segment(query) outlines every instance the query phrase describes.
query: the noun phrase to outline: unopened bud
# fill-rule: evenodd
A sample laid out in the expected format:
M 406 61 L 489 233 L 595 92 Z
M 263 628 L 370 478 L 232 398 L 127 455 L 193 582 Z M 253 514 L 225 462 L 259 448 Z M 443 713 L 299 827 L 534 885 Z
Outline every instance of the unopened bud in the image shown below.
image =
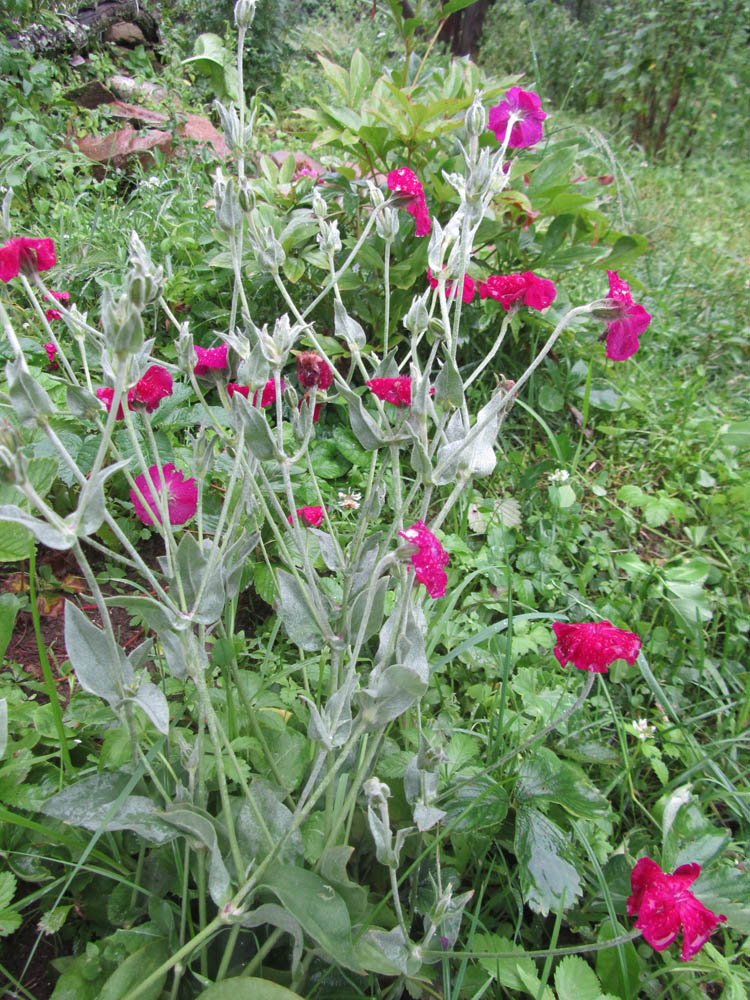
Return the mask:
M 477 137 L 482 135 L 486 126 L 486 112 L 479 95 L 477 93 L 472 104 L 466 112 L 465 121 L 467 131 L 470 136 Z
M 624 301 L 611 298 L 606 298 L 591 303 L 589 307 L 590 314 L 595 318 L 606 323 L 611 323 L 622 318 L 627 312 L 628 306 Z
M 427 328 L 429 321 L 429 313 L 425 302 L 432 291 L 428 289 L 423 295 L 414 297 L 411 305 L 403 321 L 404 325 L 413 336 L 418 336 Z
M 234 9 L 234 19 L 237 27 L 246 29 L 250 27 L 254 19 L 256 6 L 256 0 L 237 0 Z
M 321 221 L 325 219 L 327 215 L 327 203 L 320 193 L 316 190 L 313 194 L 313 211 L 317 219 Z
M 399 220 L 396 211 L 390 207 L 382 210 L 376 219 L 376 231 L 381 238 L 390 242 L 393 242 L 398 234 L 399 228 Z
M 338 229 L 338 221 L 334 220 L 331 224 L 320 219 L 320 233 L 317 238 L 318 243 L 322 252 L 327 254 L 331 253 L 335 253 L 341 250 L 342 244 Z
M 244 177 L 239 181 L 238 196 L 239 204 L 243 211 L 248 212 L 252 210 L 255 206 L 255 201 L 253 193 L 249 186 L 248 180 Z

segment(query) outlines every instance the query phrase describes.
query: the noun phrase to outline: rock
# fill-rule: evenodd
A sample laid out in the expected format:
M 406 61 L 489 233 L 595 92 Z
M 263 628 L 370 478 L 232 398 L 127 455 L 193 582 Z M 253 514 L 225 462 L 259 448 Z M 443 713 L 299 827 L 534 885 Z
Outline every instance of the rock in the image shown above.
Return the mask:
M 195 141 L 202 145 L 210 144 L 218 158 L 225 159 L 230 156 L 230 150 L 223 136 L 205 116 L 186 113 L 178 115 L 179 124 L 178 133 L 181 137 Z
M 114 24 L 108 28 L 104 37 L 106 41 L 133 48 L 146 44 L 146 38 L 138 25 L 131 23 L 122 21 Z
M 129 163 L 136 159 L 145 167 L 152 162 L 154 149 L 159 149 L 168 159 L 172 152 L 172 136 L 167 132 L 155 129 L 137 130 L 129 126 L 107 136 L 87 136 L 75 140 L 79 150 L 90 159 L 100 165 L 94 169 L 95 176 L 101 178 L 104 174 L 104 168 L 109 166 L 119 169 L 126 169 Z
M 107 82 L 107 86 L 113 91 L 116 96 L 126 101 L 136 98 L 140 100 L 147 100 L 157 104 L 166 101 L 169 95 L 167 89 L 158 85 L 144 81 L 137 81 L 125 75 L 117 74 L 110 77 Z
M 100 82 L 96 80 L 92 80 L 82 86 L 69 91 L 65 93 L 64 97 L 68 100 L 80 107 L 91 109 L 95 108 L 103 104 L 107 104 L 115 99 L 115 95 L 106 87 Z

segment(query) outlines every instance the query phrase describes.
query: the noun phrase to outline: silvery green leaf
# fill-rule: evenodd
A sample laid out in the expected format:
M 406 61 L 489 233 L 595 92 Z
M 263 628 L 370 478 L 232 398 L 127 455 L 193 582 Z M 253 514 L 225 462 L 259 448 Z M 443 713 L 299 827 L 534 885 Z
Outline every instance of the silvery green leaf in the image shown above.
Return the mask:
M 389 931 L 371 929 L 359 940 L 357 952 L 363 967 L 380 975 L 394 976 L 400 973 L 404 975 L 414 976 L 418 974 L 421 964 L 414 953 L 414 948 L 411 942 L 407 940 L 401 928 L 397 927 Z
M 154 644 L 153 638 L 148 638 L 137 646 L 128 656 L 128 660 L 134 671 L 140 668 L 151 656 Z
M 427 689 L 427 682 L 414 670 L 400 664 L 395 664 L 382 670 L 377 668 L 372 671 L 367 688 L 363 689 L 359 692 L 359 700 L 366 732 L 380 729 L 388 722 L 393 721 L 421 699 Z
M 217 906 L 223 905 L 231 894 L 229 874 L 220 853 L 216 831 L 212 819 L 198 811 L 195 807 L 184 803 L 171 806 L 159 814 L 165 822 L 198 841 L 209 850 L 209 876 L 208 883 L 210 895 Z M 243 877 L 245 873 L 238 873 L 238 877 Z
M 12 234 L 10 215 L 10 211 L 13 194 L 13 188 L 9 187 L 4 196 L 0 208 L 0 238 L 6 240 L 10 238 Z
M 372 574 L 378 558 L 378 549 L 382 539 L 382 532 L 375 532 L 367 537 L 363 543 L 358 555 L 357 561 L 353 569 L 351 591 L 352 595 L 357 594 L 362 588 L 366 587 L 372 578 Z
M 107 478 L 129 464 L 130 459 L 123 459 L 99 471 L 95 476 L 90 478 L 82 488 L 78 507 L 73 517 L 78 529 L 78 536 L 94 534 L 100 527 L 106 515 L 106 501 L 103 486 Z
M 253 779 L 250 788 L 255 808 L 245 799 L 241 803 L 233 802 L 232 810 L 235 820 L 238 842 L 242 852 L 249 860 L 260 860 L 288 833 L 293 821 L 293 816 L 288 807 L 279 801 L 280 791 L 261 779 Z M 290 864 L 304 853 L 303 839 L 299 830 L 295 830 L 286 840 L 279 857 Z M 265 829 L 261 826 L 258 816 L 262 818 Z
M 247 384 L 253 389 L 258 389 L 264 386 L 270 375 L 270 367 L 259 346 L 257 335 L 253 330 L 252 348 L 245 352 L 248 356 L 240 355 L 242 359 L 238 368 L 238 381 L 242 384 Z M 248 335 L 244 333 L 244 339 L 249 341 Z
M 410 462 L 411 466 L 418 476 L 427 483 L 429 483 L 432 475 L 432 465 L 428 453 L 423 444 L 416 436 L 413 441 L 410 457 Z
M 360 350 L 366 345 L 366 337 L 362 326 L 352 317 L 348 313 L 343 303 L 338 300 L 334 300 L 334 331 L 337 338 L 345 340 L 349 346 L 353 345 Z
M 341 557 L 334 541 L 332 537 L 329 533 L 317 528 L 310 528 L 309 532 L 313 534 L 318 541 L 321 555 L 326 566 L 330 570 L 336 572 L 342 570 Z
M 105 597 L 105 605 L 122 607 L 142 618 L 149 627 L 160 633 L 184 626 L 174 614 L 160 602 L 149 596 L 135 594 L 137 595 L 119 595 L 111 597 Z
M 13 360 L 6 363 L 5 374 L 8 385 L 8 392 L 15 415 L 23 427 L 33 427 L 37 425 L 39 416 L 52 414 L 56 411 L 51 399 L 47 393 L 26 368 L 23 356 L 19 355 Z
M 112 705 L 118 704 L 127 693 L 126 688 L 133 682 L 133 669 L 124 654 L 104 631 L 98 628 L 70 601 L 65 601 L 65 639 L 66 649 L 77 678 L 83 689 L 105 699 Z
M 398 366 L 395 359 L 397 349 L 393 349 L 381 360 L 374 372 L 373 378 L 392 377 L 398 377 L 400 374 Z
M 230 149 L 234 149 L 239 144 L 240 130 L 240 124 L 236 109 L 232 102 L 227 109 L 219 100 L 214 100 L 214 105 L 219 115 L 221 122 L 223 131 Z
M 73 416 L 83 419 L 89 419 L 97 414 L 101 412 L 101 404 L 97 397 L 82 387 L 70 384 L 66 386 L 66 396 L 67 408 Z
M 44 521 L 33 516 L 16 505 L 6 504 L 0 506 L 0 521 L 7 521 L 19 524 L 29 529 L 37 540 L 49 548 L 60 550 L 70 549 L 75 542 L 76 538 L 74 531 L 65 534 Z
M 320 649 L 322 645 L 322 636 L 315 618 L 295 577 L 279 568 L 276 574 L 279 591 L 279 612 L 290 640 L 304 650 L 311 651 Z
M 379 810 L 370 804 L 367 809 L 368 823 L 376 849 L 376 859 L 382 864 L 390 868 L 396 868 L 398 864 L 398 858 L 394 855 L 392 833 L 389 826 L 385 822 Z
M 415 806 L 413 812 L 414 820 L 420 833 L 430 830 L 446 816 L 446 812 L 444 810 L 418 802 Z
M 204 539 L 202 547 L 195 536 L 187 532 L 181 537 L 176 556 L 176 570 L 179 576 L 187 603 L 190 608 L 190 617 L 199 624 L 210 625 L 217 621 L 225 608 L 225 596 L 222 575 L 216 563 L 209 573 L 210 554 L 213 547 L 212 539 Z
M 187 672 L 187 665 L 185 653 L 182 642 L 182 637 L 168 629 L 165 631 L 159 631 L 159 637 L 161 642 L 165 660 L 170 673 L 176 678 L 182 678 L 186 676 Z
M 130 781 L 131 774 L 124 772 L 91 775 L 77 782 L 50 798 L 42 807 L 41 812 L 64 823 L 95 831 L 101 827 L 112 807 Z M 174 840 L 176 835 L 173 829 L 160 818 L 152 801 L 143 795 L 130 795 L 125 797 L 115 813 L 106 823 L 103 828 L 106 832 L 127 829 L 133 831 L 151 843 L 162 844 Z
M 298 698 L 307 705 L 310 713 L 310 716 L 308 724 L 307 735 L 310 740 L 322 743 L 325 748 L 330 751 L 333 745 L 330 736 L 326 722 L 313 701 L 307 697 L 300 694 Z
M 451 357 L 447 355 L 435 381 L 435 401 L 445 401 L 457 407 L 462 407 L 464 400 L 463 383 L 457 368 Z
M 242 926 L 252 928 L 268 924 L 275 926 L 288 933 L 292 938 L 292 952 L 290 970 L 293 976 L 301 959 L 303 944 L 303 931 L 299 922 L 279 904 L 267 903 L 248 913 L 243 914 L 240 922 Z
M 158 687 L 149 681 L 143 681 L 135 695 L 131 700 L 143 710 L 159 732 L 166 734 L 169 729 L 169 707 L 163 691 Z
M 233 599 L 239 590 L 243 568 L 248 557 L 257 544 L 260 536 L 258 532 L 251 533 L 243 532 L 237 540 L 225 551 L 222 561 L 221 568 L 227 600 Z
M 388 442 L 382 435 L 377 423 L 364 407 L 362 399 L 358 394 L 341 386 L 340 390 L 348 402 L 349 417 L 352 430 L 360 444 L 366 450 L 371 451 L 383 446 Z
M 389 581 L 389 577 L 382 577 L 375 582 L 371 582 L 370 586 L 360 591 L 352 601 L 347 624 L 347 631 L 352 643 L 357 638 L 367 606 L 369 593 L 371 588 L 375 589 L 364 633 L 363 642 L 379 631 L 383 621 L 386 594 Z
M 237 422 L 241 420 L 245 428 L 245 443 L 248 449 L 254 457 L 260 460 L 270 460 L 276 457 L 277 452 L 271 429 L 262 411 L 254 407 L 242 394 L 235 392 L 232 398 L 232 415 L 235 420 L 235 426 L 241 426 Z

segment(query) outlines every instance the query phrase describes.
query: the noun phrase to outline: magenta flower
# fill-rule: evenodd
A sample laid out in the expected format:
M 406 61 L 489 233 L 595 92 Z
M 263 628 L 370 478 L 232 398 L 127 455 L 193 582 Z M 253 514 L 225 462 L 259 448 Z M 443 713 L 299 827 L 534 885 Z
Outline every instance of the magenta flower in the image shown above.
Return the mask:
M 621 657 L 633 666 L 641 646 L 641 641 L 634 633 L 615 627 L 607 620 L 597 622 L 589 623 L 571 623 L 553 622 L 553 628 L 557 641 L 553 651 L 563 668 L 571 661 L 578 669 L 606 674 L 608 665 Z
M 619 278 L 617 271 L 608 271 L 610 290 L 609 299 L 619 307 L 621 315 L 608 324 L 606 356 L 613 360 L 626 360 L 639 349 L 639 337 L 647 328 L 652 318 L 642 305 L 634 303 L 627 283 Z
M 296 360 L 298 380 L 304 388 L 309 389 L 315 387 L 319 390 L 326 391 L 333 383 L 333 372 L 330 365 L 316 352 L 312 351 L 298 353 Z
M 48 366 L 49 370 L 59 370 L 59 364 L 56 359 L 57 348 L 55 344 L 50 342 L 43 345 L 45 351 L 48 359 Z
M 476 288 L 476 283 L 469 275 L 465 275 L 464 278 L 462 294 L 462 301 L 467 304 L 471 302 L 474 296 Z M 438 280 L 432 274 L 428 267 L 428 282 L 433 289 L 438 287 Z M 445 291 L 446 297 L 450 297 L 456 298 L 458 294 L 454 293 L 451 297 L 451 291 L 453 285 L 453 281 L 447 281 L 445 287 Z
M 264 408 L 274 403 L 276 399 L 275 379 L 269 379 L 265 384 L 262 390 L 260 400 L 260 406 Z M 244 386 L 231 382 L 226 386 L 230 399 L 236 392 L 248 399 L 250 390 L 249 386 Z M 258 406 L 258 390 L 253 395 L 252 406 Z M 281 391 L 283 392 L 285 387 L 284 379 L 282 378 L 280 382 Z
M 49 300 L 51 297 L 58 301 L 62 301 L 67 302 L 70 298 L 70 294 L 66 291 L 61 292 L 52 292 L 48 295 L 43 296 L 44 300 Z M 45 310 L 45 315 L 48 321 L 56 320 L 62 318 L 62 315 L 59 310 L 52 308 Z
M 371 379 L 366 383 L 375 396 L 398 407 L 411 405 L 411 378 L 406 376 L 400 377 L 387 377 Z
M 111 411 L 114 398 L 114 389 L 110 387 L 103 387 L 96 390 L 97 397 L 105 404 L 108 413 Z M 124 413 L 122 405 L 122 402 L 120 402 L 116 416 L 116 420 L 120 420 L 124 418 Z
M 542 310 L 551 304 L 556 296 L 556 290 L 552 280 L 541 278 L 531 272 L 524 272 L 518 274 L 490 276 L 486 281 L 480 283 L 480 299 L 491 297 L 500 302 L 504 309 L 509 309 L 512 304 L 518 301 L 531 308 Z
M 410 557 L 417 580 L 424 584 L 429 595 L 433 598 L 438 598 L 445 595 L 447 582 L 447 576 L 443 567 L 449 564 L 450 557 L 434 534 L 427 528 L 423 521 L 419 520 L 410 527 L 399 532 L 399 536 L 419 549 Z
M 148 476 L 141 474 L 135 478 L 135 482 L 146 500 L 149 509 L 145 508 L 135 490 L 130 490 L 130 497 L 138 517 L 143 523 L 149 525 L 154 524 L 153 518 L 162 523 L 161 516 L 158 506 L 158 497 L 161 490 L 166 489 L 169 522 L 172 526 L 186 524 L 195 514 L 197 509 L 197 484 L 194 478 L 185 480 L 182 472 L 176 470 L 171 462 L 160 469 L 156 464 L 148 469 Z
M 173 382 L 171 374 L 164 368 L 158 365 L 151 365 L 141 379 L 132 387 L 128 391 L 127 396 L 129 409 L 134 409 L 136 405 L 144 405 L 149 414 L 158 408 L 161 399 L 171 395 L 173 390 Z
M 321 411 L 322 411 L 323 404 L 319 402 L 315 402 L 313 411 L 312 422 L 315 423 L 319 421 Z M 306 393 L 300 400 L 298 404 L 298 411 L 302 410 L 303 405 L 311 406 L 312 400 L 310 393 Z
M 228 345 L 225 344 L 218 347 L 205 349 L 196 345 L 194 348 L 198 361 L 194 368 L 194 373 L 199 376 L 207 375 L 214 371 L 227 369 L 227 361 Z
M 296 512 L 298 519 L 310 526 L 317 527 L 323 523 L 325 514 L 324 508 L 319 506 L 307 506 L 309 507 L 298 508 Z M 292 515 L 288 515 L 289 524 L 293 523 L 293 519 Z
M 35 270 L 40 272 L 48 270 L 55 265 L 56 259 L 53 239 L 48 238 L 38 239 L 23 237 L 15 237 L 0 248 L 0 280 L 6 283 L 18 275 L 21 269 Z
M 522 148 L 534 145 L 542 139 L 543 131 L 542 123 L 546 117 L 546 113 L 542 111 L 540 98 L 535 92 L 523 90 L 515 85 L 506 92 L 505 99 L 489 111 L 488 129 L 494 132 L 499 143 L 503 143 L 511 115 L 516 118 L 510 132 L 508 146 L 512 148 Z
M 387 177 L 388 189 L 410 197 L 406 210 L 415 217 L 416 225 L 416 236 L 420 237 L 427 235 L 431 232 L 431 222 L 422 185 L 413 171 L 405 167 L 401 167 L 390 172 Z
M 676 938 L 681 927 L 683 931 L 681 961 L 689 961 L 704 945 L 719 923 L 727 920 L 724 915 L 717 916 L 698 900 L 688 888 L 700 876 L 701 868 L 697 863 L 682 865 L 671 875 L 666 873 L 650 858 L 644 857 L 637 862 L 631 875 L 631 887 L 634 893 L 627 899 L 627 913 L 631 916 L 638 916 L 635 927 L 641 930 L 646 941 L 657 951 L 665 950 Z

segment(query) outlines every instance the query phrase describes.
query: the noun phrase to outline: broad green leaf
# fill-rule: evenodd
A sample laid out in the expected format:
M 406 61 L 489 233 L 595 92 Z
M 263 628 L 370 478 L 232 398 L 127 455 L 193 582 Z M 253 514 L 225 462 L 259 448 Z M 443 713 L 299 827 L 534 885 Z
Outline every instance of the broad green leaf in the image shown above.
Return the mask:
M 120 702 L 133 679 L 132 667 L 122 651 L 113 642 L 110 636 L 90 622 L 84 613 L 70 601 L 65 601 L 65 637 L 66 649 L 77 678 L 84 690 L 103 698 L 114 705 Z
M 129 956 L 118 966 L 104 984 L 98 996 L 98 1000 L 120 1000 L 164 963 L 169 956 L 170 949 L 166 940 L 158 939 L 149 942 Z M 166 977 L 166 972 L 140 995 L 141 1000 L 157 1000 L 161 993 Z
M 356 49 L 352 56 L 349 71 L 349 103 L 352 108 L 357 108 L 361 100 L 365 93 L 371 77 L 370 66 L 367 60 L 360 50 Z
M 300 996 L 286 988 L 271 981 L 252 977 L 243 976 L 227 979 L 210 987 L 198 995 L 197 1000 L 303 1000 Z
M 739 447 L 750 447 L 750 420 L 737 421 L 726 426 L 721 435 L 721 439 L 722 443 Z
M 597 975 L 584 959 L 578 956 L 567 956 L 562 959 L 555 972 L 554 980 L 559 1000 L 600 1000 L 602 992 Z
M 574 815 L 586 819 L 593 819 L 607 814 L 609 807 L 607 800 L 578 767 L 557 757 L 551 749 L 540 746 L 534 754 L 521 763 L 515 789 L 515 798 L 525 806 L 540 801 L 556 802 Z
M 623 1000 L 634 1000 L 638 996 L 639 986 L 640 961 L 633 942 L 626 942 L 617 946 L 597 952 L 595 961 L 597 974 L 607 990 Z M 629 929 L 617 923 L 614 927 L 610 919 L 606 919 L 601 925 L 596 942 L 610 941 Z
M 184 834 L 197 839 L 208 848 L 210 858 L 208 883 L 211 896 L 217 906 L 221 906 L 229 898 L 230 878 L 221 856 L 214 821 L 186 803 L 182 803 L 157 814 L 165 823 L 178 829 Z
M 478 934 L 473 937 L 472 950 L 479 952 L 496 952 L 500 954 L 517 953 L 517 957 L 480 958 L 477 963 L 487 972 L 494 977 L 501 986 L 507 989 L 528 993 L 530 985 L 532 989 L 531 996 L 536 996 L 540 983 L 534 960 L 524 956 L 524 949 L 507 938 L 492 934 Z M 548 986 L 543 993 L 543 1000 L 555 1000 L 551 990 Z
M 553 822 L 537 809 L 524 806 L 518 809 L 516 817 L 515 851 L 519 864 L 524 898 L 531 909 L 546 916 L 551 909 L 569 908 L 582 893 L 581 879 L 576 869 L 565 857 L 570 847 L 570 838 Z
M 290 640 L 304 650 L 311 651 L 320 649 L 322 644 L 322 636 L 314 616 L 299 584 L 294 576 L 282 569 L 278 569 L 276 575 L 279 594 L 279 612 Z
M 4 656 L 8 645 L 12 637 L 17 614 L 21 606 L 21 602 L 15 594 L 9 593 L 2 593 L 0 596 L 0 661 Z M 27 542 L 26 555 L 29 551 Z

